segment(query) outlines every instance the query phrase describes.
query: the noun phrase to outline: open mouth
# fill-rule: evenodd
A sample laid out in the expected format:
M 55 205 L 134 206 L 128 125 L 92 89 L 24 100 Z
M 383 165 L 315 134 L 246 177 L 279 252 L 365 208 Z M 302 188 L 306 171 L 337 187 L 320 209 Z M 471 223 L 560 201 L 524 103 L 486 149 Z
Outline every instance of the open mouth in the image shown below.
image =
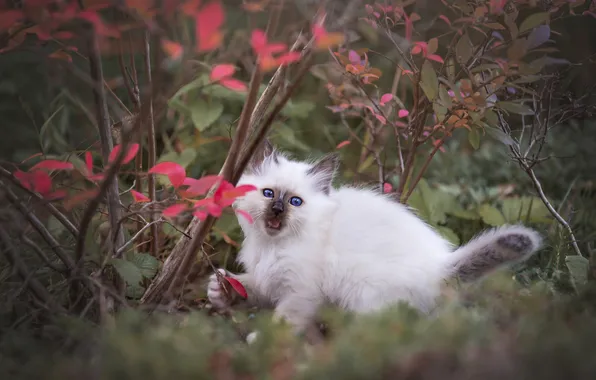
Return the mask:
M 271 218 L 266 220 L 266 224 L 267 228 L 275 230 L 280 230 L 282 225 L 281 222 L 281 220 L 276 218 Z

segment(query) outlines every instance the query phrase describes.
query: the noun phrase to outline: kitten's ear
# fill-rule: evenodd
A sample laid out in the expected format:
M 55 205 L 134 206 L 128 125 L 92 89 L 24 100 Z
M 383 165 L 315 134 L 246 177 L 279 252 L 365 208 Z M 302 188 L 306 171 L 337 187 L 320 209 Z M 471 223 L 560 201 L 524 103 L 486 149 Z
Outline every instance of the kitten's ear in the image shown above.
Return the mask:
M 307 173 L 309 175 L 315 177 L 316 181 L 316 185 L 319 190 L 327 194 L 329 194 L 331 188 L 335 173 L 339 166 L 340 161 L 340 157 L 338 153 L 332 153 L 328 154 L 319 160 Z
M 277 164 L 278 160 L 278 152 L 270 142 L 268 139 L 265 139 L 260 146 L 255 152 L 252 157 L 247 168 L 248 172 L 256 172 L 262 164 L 266 158 L 271 157 Z

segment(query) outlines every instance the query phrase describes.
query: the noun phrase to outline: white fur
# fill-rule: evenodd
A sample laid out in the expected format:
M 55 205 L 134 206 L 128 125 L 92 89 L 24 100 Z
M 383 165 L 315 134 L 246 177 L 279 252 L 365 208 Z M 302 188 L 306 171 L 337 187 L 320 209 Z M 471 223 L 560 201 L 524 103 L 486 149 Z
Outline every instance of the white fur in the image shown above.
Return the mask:
M 488 240 L 473 240 L 472 246 L 454 251 L 450 244 L 406 207 L 373 190 L 349 187 L 331 190 L 329 195 L 317 190 L 314 176 L 307 173 L 313 164 L 291 160 L 279 155 L 276 160 L 268 157 L 256 173 L 243 175 L 239 184 L 254 184 L 258 189 L 237 200 L 235 208 L 248 212 L 254 219 L 253 225 L 241 216 L 239 221 L 246 237 L 238 258 L 247 273 L 234 276 L 245 285 L 254 303 L 272 305 L 275 309 L 275 315 L 287 320 L 298 330 L 303 330 L 323 303 L 330 303 L 354 312 L 370 312 L 399 301 L 405 301 L 424 312 L 431 311 L 440 292 L 443 280 L 452 275 L 456 263 L 473 254 L 476 246 L 485 246 Z M 288 223 L 278 235 L 270 236 L 266 231 L 263 213 L 270 200 L 263 196 L 262 189 L 280 187 L 300 196 L 305 201 L 301 207 L 291 207 Z M 209 297 L 218 307 L 225 304 L 216 279 L 212 276 L 209 287 Z M 526 233 L 528 229 L 517 227 L 519 233 Z M 493 239 L 498 232 L 493 232 L 487 239 Z

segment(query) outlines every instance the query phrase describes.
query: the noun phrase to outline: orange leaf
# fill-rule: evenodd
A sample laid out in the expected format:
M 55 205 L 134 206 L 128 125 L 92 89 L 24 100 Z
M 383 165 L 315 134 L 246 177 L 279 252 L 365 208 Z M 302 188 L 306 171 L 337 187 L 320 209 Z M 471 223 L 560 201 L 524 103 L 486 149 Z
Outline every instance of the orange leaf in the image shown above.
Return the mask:
M 180 44 L 176 42 L 165 39 L 162 39 L 161 42 L 162 48 L 167 55 L 172 59 L 174 60 L 178 60 L 183 54 L 184 50 L 181 44 Z
M 72 62 L 72 58 L 70 54 L 69 54 L 63 50 L 60 49 L 48 55 L 50 56 L 47 57 L 55 59 L 61 59 L 70 62 Z
M 334 33 L 328 33 L 316 39 L 316 47 L 319 49 L 327 49 L 334 46 L 342 44 L 345 41 L 345 37 L 343 33 L 336 32 Z

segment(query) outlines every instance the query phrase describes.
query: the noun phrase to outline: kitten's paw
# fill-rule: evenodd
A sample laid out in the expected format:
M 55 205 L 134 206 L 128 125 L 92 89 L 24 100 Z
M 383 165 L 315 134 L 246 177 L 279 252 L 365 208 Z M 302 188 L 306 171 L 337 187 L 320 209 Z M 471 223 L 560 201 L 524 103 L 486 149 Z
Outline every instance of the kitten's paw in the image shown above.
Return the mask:
M 220 280 L 215 273 L 210 276 L 209 281 L 207 288 L 207 296 L 209 300 L 213 306 L 216 310 L 224 310 L 230 307 L 232 301 L 226 292 L 226 290 L 222 285 Z M 219 273 L 224 276 L 226 276 L 229 274 L 223 269 L 218 269 Z

